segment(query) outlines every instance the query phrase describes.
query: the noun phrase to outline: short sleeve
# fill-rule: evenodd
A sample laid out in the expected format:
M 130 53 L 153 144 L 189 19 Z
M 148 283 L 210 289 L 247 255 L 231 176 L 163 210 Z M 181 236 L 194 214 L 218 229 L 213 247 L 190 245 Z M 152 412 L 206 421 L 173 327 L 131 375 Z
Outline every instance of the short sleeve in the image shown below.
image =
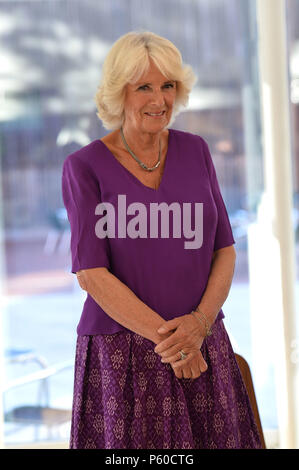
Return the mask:
M 97 205 L 102 202 L 99 183 L 95 175 L 87 164 L 79 158 L 77 152 L 68 156 L 64 162 L 62 172 L 62 195 L 71 229 L 71 249 L 72 263 L 71 272 L 74 273 L 82 269 L 101 267 L 110 267 L 110 247 L 107 238 L 102 238 L 97 237 L 95 229 L 97 218 L 95 211 Z
M 214 251 L 218 250 L 225 247 L 229 246 L 235 243 L 233 235 L 231 226 L 228 215 L 221 193 L 215 169 L 209 149 L 207 143 L 202 139 L 204 147 L 204 151 L 206 162 L 211 184 L 212 191 L 218 214 L 218 220 L 214 243 Z

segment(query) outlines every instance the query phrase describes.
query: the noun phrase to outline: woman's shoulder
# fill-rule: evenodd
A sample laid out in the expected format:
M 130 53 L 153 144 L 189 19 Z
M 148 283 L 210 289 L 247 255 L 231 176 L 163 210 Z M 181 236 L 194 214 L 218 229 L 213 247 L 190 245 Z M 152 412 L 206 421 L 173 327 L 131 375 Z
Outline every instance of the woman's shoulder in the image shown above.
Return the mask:
M 201 146 L 207 145 L 207 143 L 203 137 L 201 135 L 192 133 L 190 132 L 176 129 L 170 128 L 171 133 L 179 140 L 186 143 L 186 144 L 190 144 L 203 145 Z
M 64 160 L 63 165 L 63 169 L 69 166 L 74 167 L 83 168 L 91 170 L 94 166 L 95 162 L 99 163 L 103 154 L 101 151 L 101 139 L 95 139 L 82 147 L 67 155 Z
M 190 132 L 173 129 L 173 133 L 176 139 L 176 145 L 178 149 L 185 157 L 186 153 L 192 161 L 197 163 L 204 164 L 209 172 L 214 171 L 213 169 L 214 165 L 209 146 L 206 140 L 201 135 L 192 133 Z

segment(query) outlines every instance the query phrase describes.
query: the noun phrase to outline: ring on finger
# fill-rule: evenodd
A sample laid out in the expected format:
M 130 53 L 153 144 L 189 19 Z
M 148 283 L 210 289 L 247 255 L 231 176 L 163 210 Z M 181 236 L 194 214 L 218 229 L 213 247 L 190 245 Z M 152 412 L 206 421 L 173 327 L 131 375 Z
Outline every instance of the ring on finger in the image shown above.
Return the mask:
M 183 360 L 187 358 L 187 354 L 182 350 L 179 351 L 180 355 L 180 359 Z

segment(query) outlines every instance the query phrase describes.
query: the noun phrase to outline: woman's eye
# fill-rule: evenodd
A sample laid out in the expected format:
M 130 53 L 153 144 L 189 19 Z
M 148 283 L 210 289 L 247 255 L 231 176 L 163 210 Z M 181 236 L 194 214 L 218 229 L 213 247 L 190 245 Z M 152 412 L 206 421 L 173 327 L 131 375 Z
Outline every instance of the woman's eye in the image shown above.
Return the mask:
M 169 89 L 170 88 L 174 88 L 174 84 L 170 83 L 166 83 L 168 84 L 163 85 L 163 88 Z M 147 85 L 143 85 L 139 87 L 138 90 L 148 90 L 149 88 L 149 86 Z

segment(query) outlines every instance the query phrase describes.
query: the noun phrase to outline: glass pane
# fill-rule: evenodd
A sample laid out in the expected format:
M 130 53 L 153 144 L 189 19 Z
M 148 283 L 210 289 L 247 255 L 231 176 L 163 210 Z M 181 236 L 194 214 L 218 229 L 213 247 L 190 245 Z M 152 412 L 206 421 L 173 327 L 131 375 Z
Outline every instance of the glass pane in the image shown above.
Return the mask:
M 6 388 L 3 399 L 5 416 L 5 443 L 34 442 L 43 439 L 68 440 L 72 400 L 76 331 L 85 296 L 78 286 L 75 276 L 70 273 L 69 226 L 61 197 L 61 167 L 67 155 L 107 133 L 97 118 L 93 98 L 99 81 L 103 60 L 112 43 L 120 36 L 131 30 L 148 29 L 168 38 L 178 46 L 185 62 L 192 65 L 199 78 L 187 111 L 179 115 L 172 127 L 201 135 L 208 141 L 236 239 L 237 263 L 232 290 L 224 307 L 225 321 L 234 347 L 251 364 L 251 353 L 247 231 L 248 225 L 254 220 L 263 189 L 257 55 L 255 1 L 161 0 L 85 0 L 38 1 L 32 2 L 7 0 L 0 3 L 1 90 L 0 129 L 2 164 L 2 197 L 4 237 L 4 323 Z M 270 370 L 263 383 L 254 381 L 263 427 L 276 427 L 273 382 Z

